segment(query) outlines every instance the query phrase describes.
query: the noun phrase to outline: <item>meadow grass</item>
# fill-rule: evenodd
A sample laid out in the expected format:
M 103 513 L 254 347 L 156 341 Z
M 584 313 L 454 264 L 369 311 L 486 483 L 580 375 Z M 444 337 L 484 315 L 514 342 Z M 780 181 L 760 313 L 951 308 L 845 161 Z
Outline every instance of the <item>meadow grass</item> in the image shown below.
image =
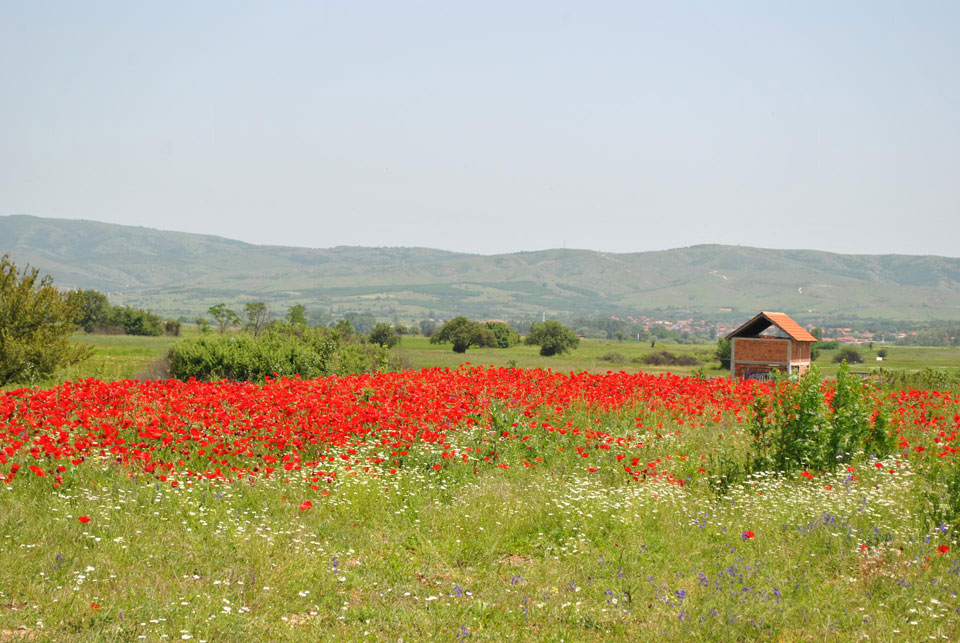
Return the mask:
M 960 573 L 955 532 L 927 524 L 917 503 L 917 477 L 903 457 L 809 479 L 765 472 L 738 480 L 718 493 L 717 474 L 704 473 L 722 436 L 745 445 L 741 428 L 731 419 L 695 428 L 667 422 L 637 453 L 645 461 L 669 461 L 685 485 L 651 480 L 632 481 L 613 457 L 597 450 L 585 464 L 572 433 L 532 431 L 525 442 L 500 427 L 523 427 L 530 418 L 505 411 L 492 426 L 461 427 L 449 440 L 458 453 L 479 444 L 497 460 L 449 461 L 436 470 L 439 445 L 416 445 L 390 477 L 365 475 L 339 461 L 328 463 L 322 477 L 307 469 L 231 484 L 203 480 L 174 486 L 133 469 L 118 466 L 110 456 L 71 471 L 59 489 L 51 490 L 48 478 L 25 477 L 0 487 L 0 640 L 132 641 L 137 640 L 490 640 L 606 641 L 617 640 L 956 640 L 960 634 Z M 618 433 L 646 410 L 629 407 L 602 413 L 572 407 L 559 421 Z M 197 470 L 205 463 L 188 459 L 183 466 Z M 952 548 L 947 556 L 937 554 L 943 542 Z
M 651 347 L 649 342 L 581 339 L 579 347 L 568 353 L 550 357 L 541 357 L 536 346 L 517 345 L 507 349 L 473 348 L 462 354 L 453 353 L 449 344 L 430 344 L 428 337 L 404 337 L 399 347 L 394 350 L 413 368 L 444 366 L 453 368 L 464 362 L 501 367 L 512 365 L 522 368 L 550 368 L 556 371 L 573 371 L 603 372 L 607 371 L 692 373 L 699 372 L 711 377 L 726 377 L 730 371 L 720 369 L 718 361 L 713 358 L 716 344 L 669 344 L 659 343 Z M 871 349 L 866 345 L 856 347 L 865 361 L 852 367 L 855 371 L 874 372 L 880 369 L 892 369 L 919 370 L 929 368 L 960 373 L 960 347 L 917 347 L 876 344 Z M 664 350 L 682 356 L 692 356 L 703 362 L 702 366 L 656 366 L 639 363 L 639 358 Z M 839 350 L 823 350 L 816 363 L 826 375 L 835 374 L 839 365 L 832 361 Z M 888 356 L 881 362 L 876 361 L 877 352 L 885 348 Z
M 625 477 L 621 462 L 596 450 L 585 463 L 573 435 L 532 431 L 523 443 L 516 436 L 531 418 L 506 411 L 494 426 L 460 427 L 449 439 L 459 452 L 471 447 L 498 454 L 495 461 L 449 462 L 436 471 L 438 445 L 417 445 L 390 478 L 365 475 L 334 461 L 318 481 L 312 471 L 278 471 L 271 477 L 232 483 L 202 480 L 177 486 L 116 463 L 109 455 L 71 471 L 60 488 L 51 491 L 49 479 L 25 476 L 0 488 L 0 641 L 273 640 L 499 640 L 596 641 L 625 640 L 960 640 L 960 549 L 952 526 L 930 524 L 923 502 L 924 483 L 903 454 L 851 471 L 817 472 L 814 479 L 771 472 L 723 481 L 719 464 L 724 456 L 743 457 L 750 438 L 731 416 L 711 425 L 687 426 L 671 415 L 647 417 L 648 428 L 660 424 L 637 454 L 645 462 L 662 460 L 685 484 Z M 571 355 L 543 359 L 533 347 L 453 353 L 422 338 L 405 338 L 400 350 L 414 366 L 515 363 L 520 367 L 548 366 L 557 371 L 635 370 L 632 359 L 653 350 L 704 353 L 713 346 L 659 346 L 589 340 Z M 173 338 L 78 337 L 95 345 L 101 364 L 115 364 L 102 378 L 127 378 L 167 352 Z M 571 406 L 556 421 L 619 435 L 635 431 L 634 419 L 649 410 L 629 406 L 606 411 Z M 890 347 L 886 368 L 951 364 L 957 353 L 935 349 Z M 600 356 L 616 351 L 628 362 L 609 366 Z M 184 466 L 198 470 L 204 463 L 188 459 Z
M 548 368 L 562 372 L 576 371 L 597 372 L 616 371 L 661 373 L 668 372 L 691 374 L 698 372 L 709 377 L 724 377 L 729 375 L 712 356 L 716 344 L 657 344 L 651 347 L 649 342 L 581 339 L 579 347 L 568 353 L 550 357 L 540 356 L 536 346 L 517 345 L 507 349 L 471 348 L 465 353 L 454 353 L 449 344 L 430 344 L 429 339 L 421 336 L 404 336 L 400 345 L 391 351 L 404 366 L 416 369 L 438 367 L 455 368 L 464 363 L 525 368 Z M 56 377 L 41 384 L 50 385 L 90 377 L 107 380 L 157 377 L 161 371 L 157 367 L 175 342 L 198 333 L 190 324 L 184 324 L 182 337 L 141 337 L 121 335 L 74 334 L 73 341 L 90 346 L 94 352 L 88 360 L 58 373 Z M 866 362 L 852 367 L 855 371 L 876 372 L 880 369 L 920 371 L 925 368 L 960 373 L 960 348 L 895 346 L 878 344 L 871 348 L 865 345 L 857 347 Z M 641 357 L 664 350 L 682 356 L 693 356 L 702 362 L 702 366 L 656 366 L 639 363 Z M 826 375 L 833 375 L 839 366 L 832 361 L 838 350 L 823 350 L 816 363 Z M 885 348 L 888 354 L 882 362 L 876 362 L 877 352 Z

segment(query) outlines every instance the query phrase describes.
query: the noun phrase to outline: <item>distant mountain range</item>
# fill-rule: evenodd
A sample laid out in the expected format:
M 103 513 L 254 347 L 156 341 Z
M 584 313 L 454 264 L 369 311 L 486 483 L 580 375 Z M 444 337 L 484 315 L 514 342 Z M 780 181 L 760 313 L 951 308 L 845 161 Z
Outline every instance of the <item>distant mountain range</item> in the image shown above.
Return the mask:
M 737 319 L 762 310 L 779 310 L 812 322 L 840 318 L 874 318 L 916 320 L 960 318 L 960 259 L 935 256 L 883 255 L 846 255 L 810 250 L 778 250 L 708 244 L 657 252 L 617 253 L 562 249 L 485 256 L 421 248 L 339 247 L 320 249 L 254 245 L 217 236 L 191 234 L 96 222 L 17 216 L 0 216 L 0 253 L 9 252 L 18 265 L 30 264 L 53 276 L 59 287 L 96 289 L 108 293 L 112 303 L 147 308 L 167 316 L 194 316 L 221 301 L 237 307 L 248 301 L 265 301 L 277 312 L 295 303 L 334 312 L 369 311 L 382 318 L 420 319 L 430 313 L 447 317 L 457 314 L 488 318 L 552 315 L 692 315 L 708 319 Z

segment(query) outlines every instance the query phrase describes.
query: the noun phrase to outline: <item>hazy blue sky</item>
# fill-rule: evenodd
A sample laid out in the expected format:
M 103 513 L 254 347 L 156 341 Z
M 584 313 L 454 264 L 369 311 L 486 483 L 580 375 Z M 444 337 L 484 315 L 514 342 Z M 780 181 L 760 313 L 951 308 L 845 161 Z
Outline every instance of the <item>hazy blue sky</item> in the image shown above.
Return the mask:
M 318 247 L 337 245 L 416 245 L 485 253 L 566 246 L 611 251 L 638 251 L 711 243 L 872 253 L 886 252 L 960 255 L 960 2 L 775 2 L 472 2 L 30 2 L 0 2 L 0 213 L 79 218 L 227 236 L 251 242 Z

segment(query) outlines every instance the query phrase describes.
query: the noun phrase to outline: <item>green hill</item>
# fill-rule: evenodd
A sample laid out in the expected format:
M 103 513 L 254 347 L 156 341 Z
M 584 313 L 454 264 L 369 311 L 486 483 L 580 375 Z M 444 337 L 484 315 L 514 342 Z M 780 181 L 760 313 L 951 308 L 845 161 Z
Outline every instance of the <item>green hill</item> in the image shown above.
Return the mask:
M 60 287 L 94 288 L 108 293 L 113 303 L 144 307 L 169 316 L 195 315 L 221 300 L 233 305 L 256 300 L 268 301 L 276 310 L 300 302 L 312 309 L 369 311 L 380 317 L 418 318 L 429 312 L 492 317 L 550 314 L 692 314 L 711 318 L 738 317 L 764 309 L 784 310 L 800 318 L 850 317 L 922 320 L 960 318 L 960 259 L 934 256 L 880 255 L 845 255 L 809 250 L 776 250 L 712 244 L 655 252 L 613 254 L 586 250 L 560 249 L 485 256 L 418 248 L 341 247 L 314 249 L 254 245 L 215 236 L 189 234 L 94 222 L 18 216 L 0 216 L 0 252 L 9 252 L 17 264 L 29 263 L 52 275 Z

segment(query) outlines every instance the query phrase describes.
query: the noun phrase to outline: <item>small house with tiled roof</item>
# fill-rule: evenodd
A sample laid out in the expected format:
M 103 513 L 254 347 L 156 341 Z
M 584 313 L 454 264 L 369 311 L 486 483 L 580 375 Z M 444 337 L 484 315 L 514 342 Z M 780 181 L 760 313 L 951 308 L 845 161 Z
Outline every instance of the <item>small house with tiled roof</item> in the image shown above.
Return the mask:
M 784 313 L 763 311 L 726 336 L 731 342 L 731 356 L 730 360 L 731 375 L 738 378 L 757 379 L 768 379 L 774 371 L 799 374 L 806 372 L 810 368 L 812 344 L 818 340 Z

